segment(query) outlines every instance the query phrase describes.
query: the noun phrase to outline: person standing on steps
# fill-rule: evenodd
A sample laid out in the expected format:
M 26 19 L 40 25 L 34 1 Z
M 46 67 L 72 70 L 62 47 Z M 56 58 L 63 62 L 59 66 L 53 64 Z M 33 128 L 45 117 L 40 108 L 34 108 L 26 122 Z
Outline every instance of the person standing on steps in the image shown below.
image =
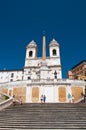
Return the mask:
M 13 95 L 13 106 L 17 105 L 16 104 L 15 99 L 15 95 Z
M 72 103 L 74 103 L 74 95 L 72 95 Z
M 72 97 L 70 93 L 68 93 L 68 100 L 70 104 L 72 100 Z
M 46 96 L 44 94 L 43 98 L 44 104 L 46 101 Z
M 19 101 L 22 106 L 22 98 L 21 95 Z
M 44 102 L 44 98 L 42 94 L 41 96 L 41 100 L 40 98 L 42 104 Z

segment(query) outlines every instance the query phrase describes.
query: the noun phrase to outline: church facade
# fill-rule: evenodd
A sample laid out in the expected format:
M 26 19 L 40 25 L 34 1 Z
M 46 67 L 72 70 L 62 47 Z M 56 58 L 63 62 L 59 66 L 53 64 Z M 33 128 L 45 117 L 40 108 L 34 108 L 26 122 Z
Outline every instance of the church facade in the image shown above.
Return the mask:
M 42 52 L 42 57 L 37 57 L 37 50 L 38 50 L 36 42 L 33 41 L 33 40 L 27 45 L 26 50 L 25 64 L 23 69 L 19 70 L 1 70 L 0 73 L 0 91 L 7 94 L 11 96 L 15 95 L 16 99 L 19 99 L 20 95 L 22 98 L 23 102 L 31 102 L 35 103 L 35 102 L 39 103 L 41 95 L 46 95 L 46 102 L 57 102 L 55 103 L 62 102 L 60 103 L 67 102 L 65 103 L 69 102 L 68 95 L 69 93 L 72 97 L 72 94 L 76 103 L 77 102 L 82 99 L 82 94 L 84 94 L 85 86 L 85 82 L 80 80 L 76 80 L 62 79 L 62 69 L 60 53 L 60 46 L 58 42 L 54 39 L 49 43 L 49 57 L 46 57 L 46 38 L 47 37 L 43 36 L 43 40 L 42 45 L 43 43 Z

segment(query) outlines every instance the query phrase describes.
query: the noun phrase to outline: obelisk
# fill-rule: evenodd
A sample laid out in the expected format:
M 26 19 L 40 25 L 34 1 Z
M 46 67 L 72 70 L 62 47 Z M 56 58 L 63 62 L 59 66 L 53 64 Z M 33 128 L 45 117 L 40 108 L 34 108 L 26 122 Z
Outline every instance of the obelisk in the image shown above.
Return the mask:
M 46 59 L 46 38 L 44 34 L 43 38 L 43 42 L 42 45 L 43 43 L 42 48 L 43 46 L 42 51 L 42 61 L 40 69 L 40 77 L 41 83 L 43 80 L 43 82 L 47 80 L 48 73 L 48 69 Z
M 43 45 L 42 54 L 42 58 L 45 62 L 46 58 L 46 38 L 44 34 L 43 39 Z

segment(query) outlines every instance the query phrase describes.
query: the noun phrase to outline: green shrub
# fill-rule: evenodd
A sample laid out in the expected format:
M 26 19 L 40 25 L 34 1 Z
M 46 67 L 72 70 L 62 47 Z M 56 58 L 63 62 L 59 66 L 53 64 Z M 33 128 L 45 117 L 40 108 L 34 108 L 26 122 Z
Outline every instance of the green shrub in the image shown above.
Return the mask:
M 5 100 L 9 99 L 9 97 L 5 95 L 4 94 Z

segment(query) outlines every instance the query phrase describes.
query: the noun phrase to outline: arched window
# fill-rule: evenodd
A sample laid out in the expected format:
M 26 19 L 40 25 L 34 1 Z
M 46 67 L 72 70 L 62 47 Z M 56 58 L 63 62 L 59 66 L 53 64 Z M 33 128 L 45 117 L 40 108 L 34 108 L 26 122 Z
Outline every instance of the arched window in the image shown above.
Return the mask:
M 15 76 L 14 75 L 14 73 L 11 73 L 11 77 Z
M 29 51 L 29 57 L 32 57 L 33 53 L 32 51 Z
M 52 52 L 55 57 L 56 54 L 56 49 L 52 49 L 54 50 Z

